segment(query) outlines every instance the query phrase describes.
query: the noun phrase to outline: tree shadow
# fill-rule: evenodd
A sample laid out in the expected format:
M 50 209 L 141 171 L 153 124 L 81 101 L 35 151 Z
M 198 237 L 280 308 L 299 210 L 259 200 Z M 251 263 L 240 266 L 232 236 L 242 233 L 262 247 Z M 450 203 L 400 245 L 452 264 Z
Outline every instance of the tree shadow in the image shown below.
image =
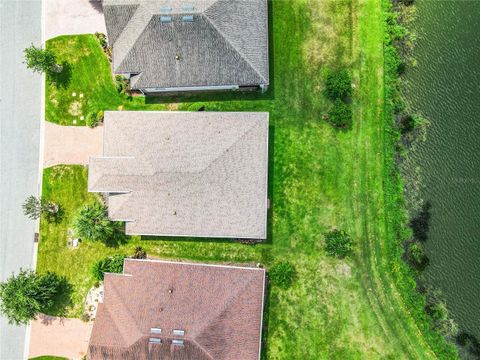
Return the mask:
M 53 303 L 45 312 L 45 315 L 67 317 L 68 309 L 72 307 L 73 303 L 72 299 L 73 287 L 68 281 L 65 277 L 59 277 L 58 280 L 59 282 L 57 290 L 57 294 Z M 49 321 L 47 317 L 44 321 Z
M 413 237 L 417 240 L 422 242 L 426 242 L 428 238 L 428 233 L 430 224 L 431 216 L 431 211 L 432 205 L 430 201 L 426 201 L 422 206 L 420 211 L 410 222 L 409 226 L 413 232 Z
M 127 243 L 129 238 L 125 233 L 125 223 L 117 222 L 116 223 L 116 224 L 112 237 L 104 241 L 104 244 L 108 247 L 113 248 L 117 248 L 121 245 L 123 245 Z
M 64 217 L 64 212 L 65 214 L 64 208 L 60 205 L 58 205 L 58 209 L 56 213 L 46 212 L 44 216 L 46 221 L 50 224 L 60 224 L 62 221 Z
M 72 69 L 71 65 L 67 62 L 63 61 L 61 65 L 62 67 L 62 71 L 58 73 L 56 72 L 51 71 L 47 73 L 47 78 L 48 82 L 58 88 L 66 88 L 70 85 L 72 74 Z
M 93 9 L 99 13 L 102 13 L 103 15 L 103 9 L 102 0 L 89 0 L 89 2 Z
M 480 342 L 475 336 L 464 331 L 462 331 L 456 336 L 455 340 L 458 346 L 462 348 L 468 355 L 472 356 L 477 359 L 480 359 Z

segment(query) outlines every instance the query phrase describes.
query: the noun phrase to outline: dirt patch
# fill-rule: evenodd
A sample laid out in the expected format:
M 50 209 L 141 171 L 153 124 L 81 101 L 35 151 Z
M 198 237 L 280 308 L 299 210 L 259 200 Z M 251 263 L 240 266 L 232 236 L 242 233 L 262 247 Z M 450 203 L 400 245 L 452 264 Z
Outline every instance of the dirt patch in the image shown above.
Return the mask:
M 177 111 L 179 108 L 179 103 L 169 103 L 171 104 L 167 104 L 167 110 L 173 111 Z
M 344 263 L 342 263 L 336 266 L 336 270 L 337 274 L 342 275 L 346 277 L 351 277 L 351 268 L 348 264 Z
M 73 101 L 70 105 L 68 112 L 72 115 L 74 116 L 78 116 L 82 114 L 82 106 L 83 104 L 79 101 Z

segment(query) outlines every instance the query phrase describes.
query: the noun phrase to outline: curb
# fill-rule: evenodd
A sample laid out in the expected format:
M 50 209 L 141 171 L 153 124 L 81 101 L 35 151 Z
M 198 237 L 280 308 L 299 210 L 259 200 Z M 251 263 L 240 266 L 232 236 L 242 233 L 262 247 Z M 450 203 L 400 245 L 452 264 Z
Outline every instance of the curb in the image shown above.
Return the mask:
M 45 83 L 46 81 L 45 74 L 42 74 L 41 82 L 40 127 L 39 161 L 38 168 L 38 194 L 40 198 L 42 194 L 43 173 L 44 149 L 45 127 Z M 46 5 L 45 0 L 41 0 L 41 42 L 42 46 L 45 46 L 45 23 Z M 24 346 L 23 358 L 28 360 L 31 334 L 31 323 L 29 323 L 26 328 Z M 38 243 L 34 242 L 31 264 L 31 269 L 36 270 L 38 250 Z M 35 233 L 39 233 L 40 225 L 40 221 L 39 219 L 35 221 Z

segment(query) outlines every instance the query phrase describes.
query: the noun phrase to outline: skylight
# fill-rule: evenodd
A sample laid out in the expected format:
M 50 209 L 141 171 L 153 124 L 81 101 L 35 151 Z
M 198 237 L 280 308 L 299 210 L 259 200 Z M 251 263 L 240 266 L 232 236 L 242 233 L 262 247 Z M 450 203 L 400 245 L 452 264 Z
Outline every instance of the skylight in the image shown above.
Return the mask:
M 194 10 L 194 6 L 190 4 L 186 4 L 182 6 L 182 11 L 187 12 L 192 12 Z
M 170 16 L 161 16 L 160 19 L 161 23 L 170 23 L 172 21 L 172 17 Z
M 149 338 L 149 343 L 151 343 L 160 344 L 161 343 L 161 339 L 159 338 Z
M 179 340 L 175 339 L 173 341 L 172 339 L 172 344 L 175 345 L 182 346 L 184 345 L 184 341 L 183 340 Z
M 173 332 L 174 335 L 183 336 L 184 336 L 185 332 L 184 330 L 176 329 L 174 329 Z
M 193 22 L 194 18 L 193 19 L 193 15 L 186 15 L 182 16 L 182 21 L 185 22 Z
M 150 329 L 151 333 L 157 334 L 161 334 L 162 330 L 161 328 L 153 327 Z

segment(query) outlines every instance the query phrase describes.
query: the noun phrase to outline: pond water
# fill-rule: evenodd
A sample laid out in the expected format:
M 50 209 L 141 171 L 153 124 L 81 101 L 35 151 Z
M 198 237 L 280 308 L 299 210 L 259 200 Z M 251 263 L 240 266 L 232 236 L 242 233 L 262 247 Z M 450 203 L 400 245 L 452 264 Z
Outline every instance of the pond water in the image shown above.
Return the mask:
M 426 248 L 430 263 L 424 274 L 425 278 L 444 293 L 450 311 L 460 328 L 480 339 L 480 1 L 449 1 L 417 0 L 417 18 L 414 25 L 418 36 L 413 56 L 419 64 L 407 71 L 405 96 L 411 108 L 418 111 L 431 122 L 426 139 L 413 154 L 414 165 L 421 169 L 423 187 L 420 197 L 432 203 L 430 228 Z

